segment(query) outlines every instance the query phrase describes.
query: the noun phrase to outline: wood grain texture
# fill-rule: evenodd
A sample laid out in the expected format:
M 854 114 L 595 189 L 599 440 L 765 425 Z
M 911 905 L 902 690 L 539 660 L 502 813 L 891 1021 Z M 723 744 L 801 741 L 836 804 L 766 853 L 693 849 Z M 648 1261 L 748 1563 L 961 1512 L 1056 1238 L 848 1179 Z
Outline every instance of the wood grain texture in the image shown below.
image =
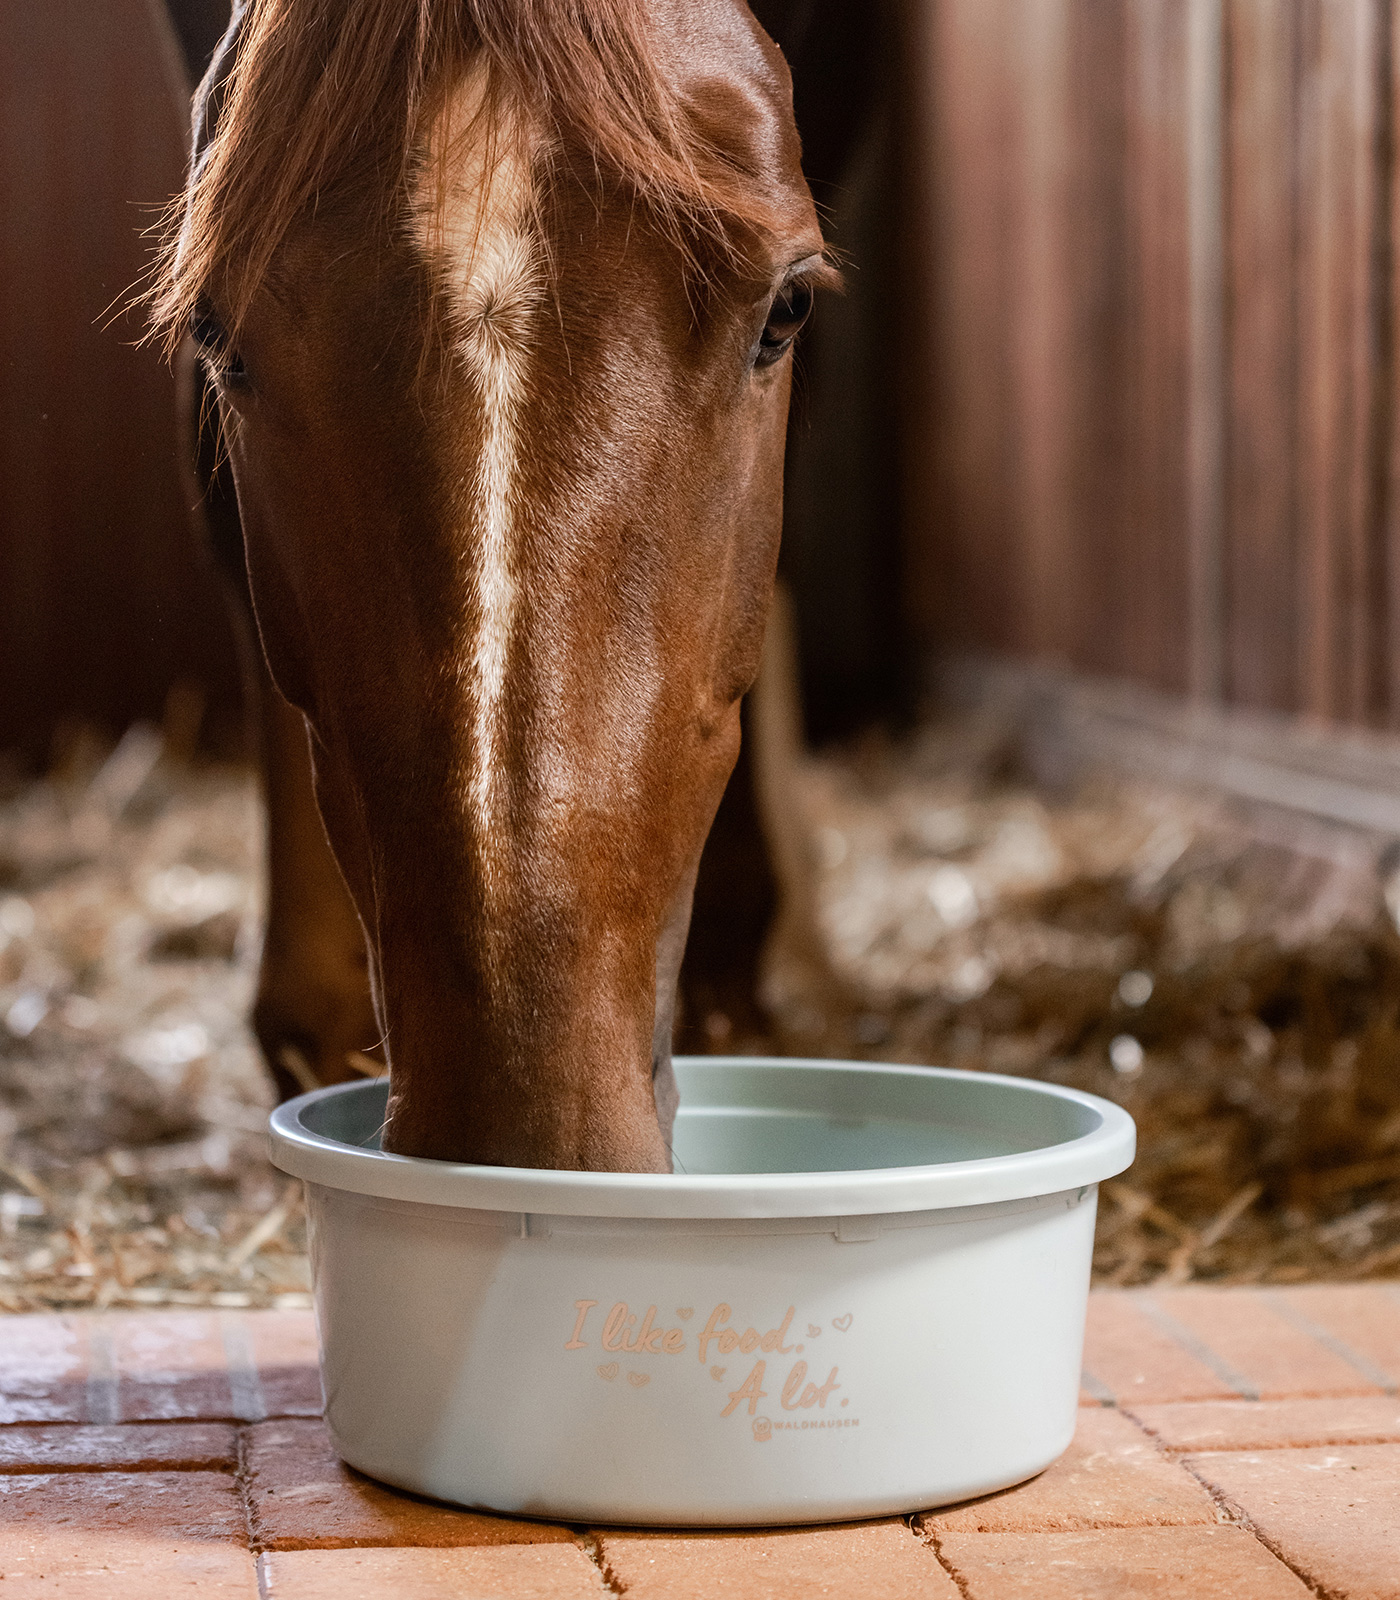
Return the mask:
M 1380 214 L 1377 151 L 1378 4 L 1373 0 L 1312 0 L 1301 9 L 1301 77 L 1298 109 L 1299 487 L 1301 623 L 1300 648 L 1301 707 L 1315 714 L 1366 722 L 1378 712 L 1371 593 L 1378 577 L 1375 564 L 1375 451 L 1374 242 Z
M 1019 0 L 947 0 L 931 10 L 921 44 L 926 52 L 919 74 L 930 87 L 921 173 L 926 186 L 922 211 L 930 219 L 923 254 L 931 280 L 930 390 L 930 412 L 922 432 L 934 466 L 923 477 L 931 497 L 911 556 L 915 577 L 914 624 L 921 642 L 1014 648 L 1025 607 L 1026 580 L 1018 538 L 1018 481 L 1025 466 L 1012 452 L 1018 433 L 1029 447 L 1043 446 L 1043 437 L 1015 427 L 1017 388 L 1013 357 L 1028 341 L 1004 336 L 1002 318 L 1016 318 L 1022 299 L 1015 272 L 1035 269 L 1019 245 L 1019 184 L 1007 176 L 1018 168 L 1022 146 L 1016 78 Z
M 1125 254 L 1132 287 L 1122 306 L 1124 359 L 1120 388 L 1132 406 L 1121 490 L 1127 511 L 1116 531 L 1116 585 L 1103 604 L 1117 620 L 1112 655 L 1095 664 L 1097 670 L 1140 678 L 1184 692 L 1204 659 L 1213 662 L 1218 646 L 1214 612 L 1199 616 L 1193 612 L 1193 470 L 1191 454 L 1193 283 L 1191 249 L 1192 184 L 1187 117 L 1191 104 L 1188 8 L 1174 0 L 1150 0 L 1127 11 L 1130 23 L 1125 42 L 1127 137 L 1124 142 Z M 1213 578 L 1214 546 L 1200 552 Z M 1111 391 L 1103 402 L 1114 409 Z
M 78 716 L 119 729 L 136 716 L 159 716 L 168 686 L 182 678 L 203 683 L 216 716 L 236 727 L 237 671 L 220 594 L 198 553 L 176 459 L 175 390 L 170 372 L 153 350 L 134 348 L 142 330 L 139 315 L 119 311 L 147 268 L 151 241 L 145 235 L 183 179 L 186 130 L 175 53 L 149 0 L 0 0 L 0 408 L 0 748 L 19 746 L 42 758 L 55 723 Z
M 929 432 L 940 468 L 937 509 L 915 502 L 907 526 L 914 615 L 924 647 L 1005 651 L 1199 696 L 1360 724 L 1400 725 L 1396 614 L 1400 604 L 1400 444 L 1395 395 L 1395 102 L 1400 73 L 1390 0 L 1114 0 L 1108 5 L 1066 0 L 941 0 L 935 7 L 922 167 L 937 287 Z
M 1293 263 L 1298 209 L 1295 195 L 1298 9 L 1269 0 L 1232 0 L 1227 12 L 1226 129 L 1229 180 L 1226 191 L 1226 291 L 1231 360 L 1228 364 L 1226 518 L 1229 535 L 1225 560 L 1227 647 L 1224 665 L 1226 696 L 1245 705 L 1281 710 L 1294 706 L 1299 685 L 1296 462 L 1297 440 L 1297 288 Z

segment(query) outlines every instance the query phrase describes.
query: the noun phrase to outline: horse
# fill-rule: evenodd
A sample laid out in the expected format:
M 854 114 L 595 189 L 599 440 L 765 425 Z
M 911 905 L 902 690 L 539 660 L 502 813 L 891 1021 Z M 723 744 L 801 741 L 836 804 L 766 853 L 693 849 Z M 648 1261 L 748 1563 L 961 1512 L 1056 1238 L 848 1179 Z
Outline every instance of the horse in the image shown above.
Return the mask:
M 507 1165 L 626 1171 L 668 1171 L 676 1093 L 670 1055 L 676 985 L 701 849 L 739 749 L 741 697 L 755 678 L 776 566 L 792 348 L 819 288 L 835 282 L 802 168 L 784 58 L 739 0 L 242 0 L 197 95 L 192 169 L 153 290 L 152 324 L 172 347 L 191 334 L 211 399 L 200 441 L 209 517 L 223 543 L 238 547 L 259 648 L 269 831 L 269 921 L 254 1022 L 283 1090 L 342 1080 L 384 1059 L 391 1077 L 382 1148 L 404 1155 Z

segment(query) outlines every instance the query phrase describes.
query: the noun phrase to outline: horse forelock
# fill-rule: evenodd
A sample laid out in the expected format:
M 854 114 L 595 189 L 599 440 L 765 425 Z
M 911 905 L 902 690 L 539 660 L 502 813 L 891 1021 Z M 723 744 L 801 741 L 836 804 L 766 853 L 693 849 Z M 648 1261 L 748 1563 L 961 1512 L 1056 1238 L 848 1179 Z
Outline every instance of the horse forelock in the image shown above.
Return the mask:
M 172 345 L 182 336 L 202 292 L 217 285 L 229 333 L 235 336 L 287 233 L 340 185 L 378 186 L 385 221 L 393 223 L 405 199 L 421 199 L 419 174 L 425 126 L 435 125 L 466 72 L 484 73 L 490 92 L 529 112 L 536 126 L 588 148 L 601 176 L 620 179 L 647 203 L 655 225 L 679 242 L 706 235 L 732 252 L 738 235 L 774 227 L 772 199 L 710 142 L 667 64 L 650 0 L 243 0 L 197 101 L 194 159 L 186 192 L 173 213 L 148 297 L 153 331 Z

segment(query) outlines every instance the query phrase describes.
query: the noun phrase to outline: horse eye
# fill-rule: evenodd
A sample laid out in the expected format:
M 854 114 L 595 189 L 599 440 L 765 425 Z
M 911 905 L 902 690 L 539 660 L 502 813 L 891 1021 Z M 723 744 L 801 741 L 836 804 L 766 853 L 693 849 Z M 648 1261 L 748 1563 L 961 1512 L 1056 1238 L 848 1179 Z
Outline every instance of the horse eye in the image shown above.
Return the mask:
M 230 385 L 237 386 L 247 381 L 247 374 L 241 356 L 230 344 L 226 330 L 210 307 L 202 303 L 196 307 L 191 319 L 190 333 L 213 374 Z
M 759 341 L 754 363 L 759 366 L 771 365 L 783 356 L 810 315 L 813 302 L 813 292 L 810 284 L 798 278 L 780 289 L 770 307 L 767 320 Z

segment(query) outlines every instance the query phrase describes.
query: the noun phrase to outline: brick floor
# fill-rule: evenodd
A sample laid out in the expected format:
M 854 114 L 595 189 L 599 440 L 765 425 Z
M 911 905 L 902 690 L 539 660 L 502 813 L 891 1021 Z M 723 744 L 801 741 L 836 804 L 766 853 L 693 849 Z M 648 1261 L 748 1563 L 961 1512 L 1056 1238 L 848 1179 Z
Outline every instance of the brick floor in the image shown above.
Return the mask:
M 1150 1313 L 1147 1297 L 1124 1291 L 1110 1291 L 1091 1296 L 1086 1332 L 1084 1371 L 1093 1382 L 1085 1384 L 1086 1396 L 1098 1401 L 1116 1399 L 1122 1404 L 1238 1397 L 1238 1391 Z
M 250 1524 L 255 1543 L 274 1550 L 409 1546 L 437 1547 L 570 1541 L 572 1536 L 566 1528 L 459 1511 L 383 1487 L 339 1462 L 324 1426 L 317 1418 L 265 1422 L 250 1429 L 247 1453 Z
M 858 1597 L 862 1600 L 957 1600 L 958 1591 L 952 1579 L 932 1560 L 927 1547 L 901 1519 L 818 1529 L 717 1533 L 600 1533 L 597 1539 L 603 1572 L 615 1590 L 638 1600 L 686 1600 L 690 1597 L 721 1595 L 727 1600 L 805 1600 L 814 1595 Z
M 1084 1409 L 1075 1438 L 1066 1454 L 1038 1477 L 1025 1485 L 914 1519 L 923 1532 L 1043 1532 L 1163 1524 L 1214 1524 L 1218 1508 L 1209 1493 L 1162 1450 L 1144 1429 L 1116 1410 Z
M 265 1600 L 450 1600 L 475 1600 L 508 1595 L 514 1600 L 599 1600 L 608 1594 L 600 1570 L 577 1543 L 533 1545 L 501 1545 L 471 1548 L 381 1548 L 306 1550 L 263 1555 L 261 1571 Z
M 1239 1527 L 1219 1526 L 1182 1528 L 1150 1527 L 1086 1532 L 946 1535 L 937 1541 L 940 1559 L 958 1581 L 966 1600 L 1187 1600 L 1307 1600 L 1312 1591 L 1256 1539 Z
M 246 1523 L 235 1479 L 229 1474 L 191 1471 L 131 1473 L 107 1472 L 16 1474 L 0 1477 L 0 1572 L 6 1596 L 57 1595 L 107 1600 L 144 1600 L 153 1595 L 208 1596 L 223 1600 L 257 1600 L 254 1560 L 247 1547 Z
M 1255 1450 L 1349 1444 L 1400 1443 L 1400 1398 L 1384 1397 L 1316 1397 L 1256 1402 L 1228 1401 L 1134 1407 L 1131 1416 L 1169 1451 Z
M 1090 1600 L 1206 1593 L 1218 1600 L 1400 1600 L 1400 1284 L 1273 1289 L 1113 1291 L 1091 1297 L 1079 1431 L 1069 1453 L 1032 1483 L 956 1507 L 871 1523 L 753 1532 L 631 1532 L 526 1522 L 454 1510 L 373 1484 L 336 1460 L 321 1422 L 314 1325 L 309 1313 L 179 1311 L 0 1317 L 0 1594 L 8 1600 L 126 1600 L 158 1594 L 213 1600 L 431 1600 L 489 1595 L 521 1600 L 579 1600 L 614 1592 L 645 1600 L 774 1600 L 819 1595 L 867 1600 Z
M 228 1423 L 136 1424 L 123 1425 L 47 1425 L 0 1430 L 0 1473 L 18 1473 L 96 1471 L 235 1471 L 238 1453 L 238 1431 Z
M 1332 1447 L 1313 1450 L 1288 1449 L 1248 1453 L 1228 1452 L 1186 1458 L 1185 1464 L 1247 1522 L 1278 1555 L 1316 1587 L 1341 1600 L 1400 1595 L 1400 1443 Z

